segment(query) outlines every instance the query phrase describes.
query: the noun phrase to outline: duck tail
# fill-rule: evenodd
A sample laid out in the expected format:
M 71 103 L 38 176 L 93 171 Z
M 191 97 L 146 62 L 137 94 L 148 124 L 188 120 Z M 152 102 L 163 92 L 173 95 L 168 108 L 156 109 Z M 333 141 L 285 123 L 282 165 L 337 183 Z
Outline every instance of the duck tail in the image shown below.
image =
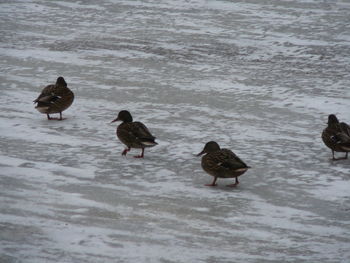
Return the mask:
M 143 144 L 147 146 L 154 146 L 158 144 L 159 143 L 155 142 L 155 139 L 157 138 L 153 137 L 151 138 L 141 138 L 142 145 Z

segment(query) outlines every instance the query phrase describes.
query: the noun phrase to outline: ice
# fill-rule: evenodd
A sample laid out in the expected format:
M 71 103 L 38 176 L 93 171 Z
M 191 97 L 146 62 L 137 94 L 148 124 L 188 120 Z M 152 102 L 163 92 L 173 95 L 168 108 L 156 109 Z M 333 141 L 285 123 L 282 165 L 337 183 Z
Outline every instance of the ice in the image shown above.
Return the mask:
M 321 134 L 330 113 L 336 114 L 341 121 L 350 122 L 350 58 L 349 2 L 338 1 L 293 0 L 289 1 L 167 1 L 92 0 L 70 1 L 16 0 L 0 3 L 1 56 L 0 113 L 0 262 L 98 262 L 326 262 L 350 262 L 350 212 L 349 188 L 350 160 L 331 161 L 331 151 L 322 143 Z M 209 140 L 216 140 L 222 147 L 231 149 L 252 168 L 240 178 L 240 185 L 234 189 L 224 186 L 233 183 L 233 179 L 217 179 L 218 187 L 205 187 L 213 179 L 201 169 L 201 158 L 196 156 Z M 122 109 L 130 110 L 134 120 L 143 122 L 157 138 L 158 145 L 145 150 L 145 159 L 132 158 L 141 151 L 133 148 L 126 157 L 121 155 L 124 147 L 115 134 L 117 123 L 110 123 Z M 63 113 L 64 121 L 49 121 L 34 108 L 33 101 L 46 85 L 54 83 L 58 76 L 63 76 L 75 94 L 74 104 Z

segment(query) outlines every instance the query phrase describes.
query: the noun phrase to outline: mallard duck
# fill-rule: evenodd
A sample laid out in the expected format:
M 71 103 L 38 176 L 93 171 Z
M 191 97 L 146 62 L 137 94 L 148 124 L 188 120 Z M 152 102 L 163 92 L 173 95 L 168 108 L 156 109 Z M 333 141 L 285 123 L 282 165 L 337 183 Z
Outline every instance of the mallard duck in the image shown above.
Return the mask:
M 68 88 L 66 83 L 63 77 L 58 77 L 56 83 L 57 84 L 52 84 L 45 87 L 42 91 L 38 98 L 33 102 L 37 104 L 35 108 L 40 112 L 46 114 L 49 121 L 50 120 L 55 119 L 62 120 L 62 112 L 68 108 L 73 102 L 74 98 L 74 93 Z M 58 118 L 53 118 L 48 114 L 53 114 L 58 112 L 61 116 Z
M 153 136 L 148 129 L 143 123 L 139 122 L 133 122 L 133 119 L 129 111 L 123 110 L 119 112 L 119 113 L 117 118 L 110 123 L 118 121 L 123 121 L 117 128 L 116 132 L 117 136 L 121 142 L 127 146 L 122 153 L 122 155 L 126 155 L 128 151 L 132 148 L 141 148 L 142 150 L 141 154 L 133 157 L 138 158 L 144 158 L 144 149 L 148 147 L 152 147 L 158 144 L 155 141 L 156 137 Z
M 235 153 L 228 149 L 220 149 L 220 146 L 215 141 L 211 141 L 206 144 L 204 148 L 197 156 L 205 154 L 202 158 L 201 163 L 203 169 L 210 175 L 214 177 L 213 183 L 205 185 L 208 186 L 216 186 L 216 182 L 217 178 L 235 178 L 235 184 L 226 185 L 230 187 L 234 187 L 239 184 L 238 177 L 246 172 L 250 167 L 245 164 Z
M 326 145 L 328 147 L 332 150 L 332 154 L 333 160 L 347 159 L 348 155 L 348 152 L 350 152 L 350 126 L 347 124 L 343 122 L 340 123 L 338 119 L 334 114 L 330 114 L 328 117 L 328 126 L 323 130 L 322 135 L 322 139 L 323 141 Z M 345 156 L 341 158 L 335 158 L 334 153 L 335 152 L 345 152 Z

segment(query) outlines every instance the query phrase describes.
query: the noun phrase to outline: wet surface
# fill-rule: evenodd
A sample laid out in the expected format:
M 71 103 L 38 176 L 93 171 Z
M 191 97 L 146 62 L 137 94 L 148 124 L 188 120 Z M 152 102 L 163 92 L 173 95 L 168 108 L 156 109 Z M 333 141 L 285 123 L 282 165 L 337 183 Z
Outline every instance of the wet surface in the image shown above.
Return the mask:
M 330 113 L 337 114 L 340 120 L 349 122 L 350 73 L 350 4 L 342 1 L 244 1 L 156 1 L 100 1 L 97 6 L 95 1 L 14 1 L 0 3 L 1 34 L 0 159 L 0 262 L 348 262 L 350 258 L 349 218 L 350 160 L 331 162 L 331 152 L 323 143 L 320 136 Z M 253 168 L 240 178 L 240 185 L 235 189 L 224 187 L 233 180 L 219 179 L 217 188 L 204 187 L 213 179 L 201 169 L 200 158 L 194 157 L 209 140 L 215 140 L 223 147 L 231 149 Z M 124 146 L 115 137 L 115 125 L 109 124 L 121 109 L 129 109 L 135 120 L 144 122 L 156 137 L 159 145 L 146 151 L 144 160 L 131 158 L 139 151 L 133 149 L 127 157 L 120 156 Z M 44 86 L 54 82 L 62 74 L 77 97 L 72 106 L 63 113 L 64 121 L 47 121 L 46 117 L 35 110 L 32 103 Z

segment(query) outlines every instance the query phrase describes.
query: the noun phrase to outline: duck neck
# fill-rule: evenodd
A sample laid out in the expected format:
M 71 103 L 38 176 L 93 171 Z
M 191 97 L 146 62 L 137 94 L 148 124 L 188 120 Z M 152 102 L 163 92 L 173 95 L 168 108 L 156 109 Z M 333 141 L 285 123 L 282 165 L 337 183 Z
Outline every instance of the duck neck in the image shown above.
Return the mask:
M 335 129 L 339 127 L 339 122 L 332 122 L 334 121 L 328 123 L 328 127 L 331 129 Z
M 123 123 L 129 123 L 133 122 L 133 120 L 131 116 L 126 119 L 124 119 Z

